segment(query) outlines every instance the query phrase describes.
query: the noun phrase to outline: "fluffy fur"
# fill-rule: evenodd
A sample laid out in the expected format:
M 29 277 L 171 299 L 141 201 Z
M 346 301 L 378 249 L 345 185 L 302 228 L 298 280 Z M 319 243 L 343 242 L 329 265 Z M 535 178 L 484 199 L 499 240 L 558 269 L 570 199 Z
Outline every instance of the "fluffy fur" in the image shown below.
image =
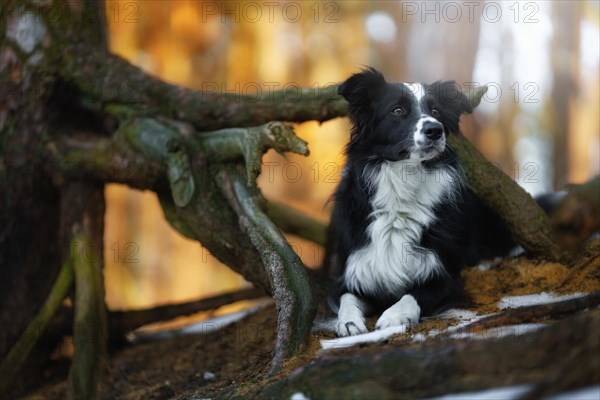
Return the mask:
M 373 68 L 352 76 L 340 86 L 339 92 L 349 103 L 349 114 L 352 124 L 351 137 L 346 149 L 346 163 L 341 181 L 334 195 L 335 203 L 329 230 L 326 266 L 337 285 L 334 297 L 340 300 L 336 329 L 339 336 L 346 336 L 366 332 L 364 317 L 371 312 L 384 311 L 377 323 L 377 328 L 400 325 L 409 326 L 416 323 L 422 315 L 427 315 L 456 297 L 460 289 L 458 275 L 461 267 L 475 263 L 480 259 L 505 254 L 513 244 L 508 232 L 499 219 L 466 186 L 454 152 L 446 143 L 446 135 L 458 131 L 460 114 L 472 112 L 471 104 L 451 81 L 422 84 L 390 84 Z

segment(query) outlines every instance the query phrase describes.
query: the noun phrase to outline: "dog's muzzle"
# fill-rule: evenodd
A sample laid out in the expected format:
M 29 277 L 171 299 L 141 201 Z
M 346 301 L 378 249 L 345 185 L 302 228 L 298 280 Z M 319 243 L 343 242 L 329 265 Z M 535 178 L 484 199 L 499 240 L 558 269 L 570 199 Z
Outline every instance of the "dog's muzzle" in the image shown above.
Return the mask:
M 444 129 L 442 124 L 433 118 L 427 117 L 419 121 L 414 137 L 415 147 L 411 158 L 425 159 L 425 160 L 433 158 L 445 150 L 445 142 Z

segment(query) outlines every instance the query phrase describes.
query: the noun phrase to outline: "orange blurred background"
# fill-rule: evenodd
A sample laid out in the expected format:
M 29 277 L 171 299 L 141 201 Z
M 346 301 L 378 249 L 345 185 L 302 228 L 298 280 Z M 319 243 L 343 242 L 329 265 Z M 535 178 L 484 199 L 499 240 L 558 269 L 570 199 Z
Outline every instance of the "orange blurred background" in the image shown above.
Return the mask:
M 340 82 L 366 64 L 379 68 L 390 81 L 430 81 L 453 78 L 464 88 L 477 84 L 492 84 L 477 113 L 463 119 L 463 132 L 492 160 L 532 193 L 563 188 L 565 182 L 582 182 L 599 173 L 600 133 L 599 108 L 599 2 L 467 2 L 445 2 L 345 1 L 341 2 L 287 1 L 258 2 L 181 0 L 125 1 L 106 1 L 106 10 L 111 50 L 150 73 L 172 83 L 203 90 L 262 95 L 273 89 L 326 86 L 332 82 Z M 248 285 L 242 278 L 221 264 L 197 243 L 184 238 L 168 226 L 153 192 L 139 192 L 120 185 L 107 186 L 105 295 L 110 309 L 130 309 L 197 299 Z M 337 119 L 321 124 L 310 122 L 298 125 L 295 132 L 310 143 L 310 157 L 290 155 L 287 159 L 268 152 L 259 183 L 266 197 L 290 204 L 326 222 L 328 217 L 327 201 L 338 182 L 343 161 L 342 152 L 350 130 L 346 119 Z M 324 250 L 315 245 L 290 236 L 289 241 L 309 267 L 320 265 Z

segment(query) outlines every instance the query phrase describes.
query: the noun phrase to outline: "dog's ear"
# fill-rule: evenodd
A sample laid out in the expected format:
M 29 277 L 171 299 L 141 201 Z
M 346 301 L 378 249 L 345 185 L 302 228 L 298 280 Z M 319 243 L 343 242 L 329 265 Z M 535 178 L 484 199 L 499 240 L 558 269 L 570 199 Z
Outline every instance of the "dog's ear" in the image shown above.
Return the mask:
M 351 108 L 355 107 L 359 108 L 370 103 L 374 100 L 376 94 L 386 83 L 382 74 L 374 68 L 368 68 L 351 76 L 338 87 L 338 94 L 344 97 L 349 103 Z
M 485 86 L 480 86 L 467 89 L 461 92 L 468 98 L 473 110 L 480 104 L 482 98 L 488 90 L 488 86 L 484 85 Z
M 444 81 L 439 83 L 439 91 L 440 101 L 444 104 L 450 106 L 458 112 L 458 114 L 467 113 L 472 113 L 474 108 L 471 100 L 466 96 L 464 92 L 460 90 L 455 81 Z

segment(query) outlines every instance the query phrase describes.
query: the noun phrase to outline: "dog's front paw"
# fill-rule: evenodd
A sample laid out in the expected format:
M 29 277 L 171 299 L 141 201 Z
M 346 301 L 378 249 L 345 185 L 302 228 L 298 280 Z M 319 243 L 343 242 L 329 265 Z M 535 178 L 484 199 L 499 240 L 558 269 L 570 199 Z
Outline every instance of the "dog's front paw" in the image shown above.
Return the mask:
M 412 326 L 416 325 L 419 321 L 421 309 L 412 295 L 405 295 L 396 303 L 385 311 L 378 320 L 376 324 L 376 329 L 383 329 L 394 326 L 401 326 L 405 327 L 404 331 L 405 331 Z
M 364 318 L 357 316 L 355 318 L 347 319 L 338 319 L 336 326 L 336 332 L 339 337 L 343 337 L 356 335 L 369 332 L 365 323 Z
M 335 328 L 336 332 L 339 337 L 343 337 L 356 335 L 368 332 L 365 322 L 363 311 L 364 307 L 364 302 L 355 296 L 349 293 L 347 293 L 341 296 L 340 307 L 338 313 L 338 319 Z

